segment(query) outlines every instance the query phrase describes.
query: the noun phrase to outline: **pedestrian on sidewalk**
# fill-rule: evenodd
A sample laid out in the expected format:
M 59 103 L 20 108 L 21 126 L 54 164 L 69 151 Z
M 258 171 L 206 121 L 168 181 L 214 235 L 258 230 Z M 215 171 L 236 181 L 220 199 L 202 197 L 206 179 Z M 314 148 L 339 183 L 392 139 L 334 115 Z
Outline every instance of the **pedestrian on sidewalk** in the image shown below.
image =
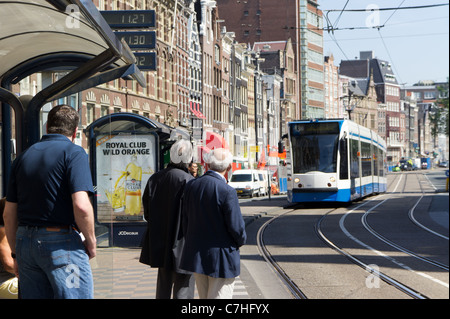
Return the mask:
M 48 113 L 47 134 L 39 141 L 18 156 L 12 165 L 7 194 L 4 216 L 6 234 L 15 262 L 15 269 L 19 279 L 20 296 L 24 299 L 93 299 L 93 279 L 89 259 L 96 256 L 96 243 L 93 208 L 90 201 L 89 194 L 94 192 L 87 154 L 83 148 L 74 144 L 78 129 L 79 115 L 75 109 L 67 105 L 58 105 Z M 84 243 L 79 232 L 84 235 Z
M 188 166 L 192 159 L 192 146 L 188 140 L 179 140 L 170 148 L 170 162 L 167 168 L 152 175 L 147 184 L 143 196 L 144 217 L 147 222 L 147 229 L 144 239 L 140 259 L 141 263 L 158 268 L 156 299 L 170 299 L 172 294 L 174 299 L 193 299 L 195 291 L 195 281 L 192 273 L 179 269 L 179 258 L 183 243 L 183 237 L 180 231 L 181 205 L 181 198 L 185 184 L 194 177 L 188 172 Z
M 186 185 L 184 193 L 182 215 L 182 223 L 185 236 L 185 243 L 181 260 L 181 268 L 194 273 L 200 299 L 232 299 L 235 279 L 240 273 L 240 256 L 239 247 L 245 243 L 246 239 L 245 224 L 241 212 L 236 191 L 228 185 L 224 175 L 231 169 L 232 155 L 227 149 L 215 149 L 206 155 L 205 161 L 209 170 L 203 176 L 191 181 Z

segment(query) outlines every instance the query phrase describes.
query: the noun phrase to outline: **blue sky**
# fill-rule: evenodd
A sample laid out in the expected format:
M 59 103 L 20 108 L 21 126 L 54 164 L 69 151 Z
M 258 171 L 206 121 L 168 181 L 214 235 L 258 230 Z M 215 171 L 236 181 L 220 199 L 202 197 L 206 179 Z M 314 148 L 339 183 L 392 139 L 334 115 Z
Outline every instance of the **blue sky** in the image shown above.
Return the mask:
M 408 10 L 366 12 L 338 12 L 329 12 L 328 17 L 335 28 L 364 27 L 378 25 L 386 25 L 381 29 L 337 30 L 331 35 L 324 31 L 324 55 L 332 53 L 335 58 L 335 64 L 339 66 L 340 60 L 359 58 L 359 51 L 374 51 L 375 57 L 391 62 L 400 84 L 411 85 L 421 80 L 433 80 L 437 82 L 446 82 L 449 75 L 449 6 Z M 379 1 L 357 0 L 349 0 L 346 9 L 365 9 L 369 6 L 376 8 L 390 8 L 419 6 L 448 3 L 448 0 L 383 0 Z M 319 0 L 319 8 L 324 11 L 324 17 L 328 10 L 338 9 L 342 11 L 348 0 Z M 324 18 L 324 27 L 328 26 Z

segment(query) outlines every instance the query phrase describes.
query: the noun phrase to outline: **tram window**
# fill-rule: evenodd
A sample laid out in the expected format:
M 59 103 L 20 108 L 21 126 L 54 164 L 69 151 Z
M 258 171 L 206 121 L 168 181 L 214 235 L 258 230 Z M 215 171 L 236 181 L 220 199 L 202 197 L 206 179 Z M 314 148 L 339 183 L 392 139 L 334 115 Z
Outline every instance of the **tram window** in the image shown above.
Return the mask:
M 386 155 L 384 151 L 380 149 L 379 148 L 378 167 L 379 171 L 379 175 L 380 177 L 384 177 L 385 176 L 384 159 Z
M 339 127 L 338 123 L 300 123 L 291 126 L 291 145 L 293 171 L 294 174 L 301 174 L 313 171 L 318 171 L 326 173 L 335 173 L 337 170 L 337 154 L 339 145 L 338 141 Z
M 340 140 L 339 152 L 340 150 L 340 179 L 347 179 L 349 178 L 348 169 L 348 141 L 345 137 Z
M 371 144 L 365 142 L 361 142 L 361 159 L 362 177 L 371 176 L 372 174 L 372 161 L 371 148 Z
M 360 176 L 359 167 L 359 160 L 358 156 L 359 150 L 359 142 L 356 140 L 350 139 L 350 166 L 351 178 L 357 178 Z
M 325 135 L 310 135 L 295 137 L 291 138 L 293 157 L 293 165 L 294 173 L 299 174 L 314 171 L 318 171 L 326 173 L 333 173 L 337 171 L 337 160 L 338 138 L 337 134 L 329 134 Z
M 374 146 L 373 147 L 373 175 L 377 176 L 378 174 L 378 161 L 379 151 L 378 147 Z

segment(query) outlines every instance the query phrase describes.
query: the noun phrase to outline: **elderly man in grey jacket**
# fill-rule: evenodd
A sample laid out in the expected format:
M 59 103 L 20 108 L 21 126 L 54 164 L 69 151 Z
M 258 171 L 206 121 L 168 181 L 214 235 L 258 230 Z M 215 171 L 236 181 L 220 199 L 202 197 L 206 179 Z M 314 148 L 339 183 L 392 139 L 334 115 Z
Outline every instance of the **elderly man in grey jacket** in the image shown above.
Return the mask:
M 189 141 L 180 140 L 171 147 L 170 153 L 171 161 L 167 168 L 152 175 L 147 184 L 143 196 L 144 216 L 148 224 L 147 231 L 144 237 L 143 245 L 139 262 L 158 268 L 156 299 L 170 299 L 173 290 L 173 299 L 194 299 L 195 282 L 191 273 L 178 269 L 180 251 L 183 243 L 183 237 L 180 231 L 180 202 L 185 184 L 194 177 L 188 172 L 188 166 L 192 159 L 192 147 Z

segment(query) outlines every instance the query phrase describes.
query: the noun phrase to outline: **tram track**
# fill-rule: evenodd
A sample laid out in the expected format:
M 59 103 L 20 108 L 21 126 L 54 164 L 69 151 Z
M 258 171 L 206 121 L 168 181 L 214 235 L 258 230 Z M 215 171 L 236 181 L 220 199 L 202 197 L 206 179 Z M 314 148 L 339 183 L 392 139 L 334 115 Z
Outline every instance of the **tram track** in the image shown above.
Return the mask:
M 367 221 L 367 217 L 370 213 L 383 204 L 397 195 L 405 193 L 407 182 L 406 176 L 401 192 L 396 193 L 398 187 L 404 175 L 402 174 L 399 178 L 394 180 L 392 184 L 397 183 L 393 191 L 377 197 L 379 198 L 388 197 L 366 211 L 361 218 L 361 222 L 365 229 L 372 235 L 397 250 L 417 259 L 449 272 L 449 267 L 446 265 L 413 252 L 392 241 L 381 235 L 372 228 Z M 329 240 L 323 233 L 320 228 L 321 223 L 331 212 L 324 215 L 318 222 L 316 226 L 316 230 L 319 236 L 331 247 L 345 256 L 356 264 L 377 276 L 382 280 L 398 289 L 411 297 L 415 299 L 430 299 L 426 295 L 406 285 L 370 266 L 366 264 L 343 249 L 342 249 Z M 352 235 L 345 228 L 344 223 L 346 216 L 359 209 L 374 200 L 371 199 L 366 202 L 356 207 L 343 215 L 339 222 L 341 230 L 345 233 L 346 236 L 363 247 L 385 258 L 404 269 L 431 280 L 448 288 L 448 284 L 434 278 L 422 272 L 414 271 L 408 266 L 366 244 Z M 423 189 L 419 181 L 421 191 L 421 195 L 409 211 L 410 212 L 415 209 L 424 196 Z
M 376 200 L 383 200 L 372 207 L 368 208 L 361 218 L 361 223 L 368 232 L 380 240 L 399 251 L 417 259 L 444 270 L 448 271 L 449 267 L 446 265 L 411 251 L 388 239 L 374 230 L 368 223 L 367 216 L 377 208 L 397 195 L 405 193 L 408 180 L 407 174 L 398 175 L 390 185 L 396 185 L 391 192 L 368 199 L 345 214 L 341 219 L 339 223 L 341 228 L 346 236 L 359 244 L 363 247 L 393 262 L 407 270 L 411 270 L 409 267 L 396 261 L 394 258 L 379 252 L 356 238 L 347 231 L 343 225 L 346 216 L 352 212 L 361 208 Z M 314 226 L 315 233 L 327 246 L 345 257 L 349 260 L 363 269 L 371 275 L 376 277 L 410 297 L 414 299 L 430 299 L 427 295 L 383 272 L 373 265 L 369 265 L 328 238 L 324 233 L 322 226 L 324 220 L 338 209 L 331 209 L 323 214 L 318 220 Z M 257 243 L 258 249 L 266 261 L 270 264 L 280 277 L 295 299 L 305 299 L 309 298 L 305 294 L 289 276 L 277 262 L 273 257 L 268 249 L 264 240 L 264 233 L 269 225 L 275 221 L 281 219 L 287 215 L 297 210 L 293 209 L 272 218 L 263 224 L 259 229 L 257 235 Z M 412 215 L 417 206 L 425 195 L 424 188 L 420 185 L 421 194 L 407 214 Z M 439 282 L 428 275 L 413 271 L 414 273 L 423 275 L 423 277 Z M 401 191 L 397 192 L 398 187 L 404 177 L 404 182 Z M 449 284 L 440 282 L 440 284 L 447 285 Z M 417 177 L 420 186 L 419 177 Z
M 330 247 L 336 251 L 344 256 L 352 262 L 367 271 L 371 274 L 379 278 L 390 285 L 398 289 L 409 296 L 415 299 L 430 299 L 419 292 L 408 286 L 379 271 L 379 270 L 375 268 L 370 265 L 363 262 L 362 261 L 338 246 L 324 235 L 321 227 L 322 221 L 332 212 L 329 212 L 323 216 L 317 223 L 315 229 L 319 237 Z
M 375 206 L 364 213 L 361 219 L 361 222 L 368 232 L 374 236 L 388 245 L 394 248 L 415 258 L 439 268 L 444 270 L 449 271 L 449 266 L 426 257 L 420 255 L 398 244 L 382 235 L 371 227 L 367 219 L 369 214 L 378 206 Z M 411 220 L 413 219 L 412 215 L 415 209 L 423 198 L 425 194 L 419 178 L 417 174 L 416 175 L 421 192 L 421 196 L 419 198 L 414 204 L 412 208 L 408 210 L 408 215 Z M 410 174 L 407 174 L 405 180 L 403 187 L 402 193 L 404 194 L 407 183 L 407 179 Z M 384 203 L 384 201 L 381 203 L 380 204 Z M 424 226 L 420 227 L 423 228 Z
M 257 233 L 257 246 L 260 253 L 263 257 L 273 268 L 277 273 L 281 279 L 292 295 L 294 299 L 308 299 L 304 293 L 279 265 L 270 253 L 265 244 L 263 236 L 267 226 L 277 219 L 281 217 L 286 215 L 294 210 L 290 211 L 274 217 L 269 220 L 262 225 L 259 229 Z
M 448 237 L 430 229 L 422 224 L 414 217 L 414 213 L 416 208 L 421 200 L 422 200 L 424 196 L 424 192 L 422 184 L 419 179 L 418 175 L 416 175 L 417 178 L 422 192 L 422 196 L 420 198 L 413 207 L 409 210 L 408 215 L 409 219 L 417 226 L 430 233 L 434 235 L 444 239 L 449 240 L 449 237 Z M 429 182 L 433 187 L 435 189 L 434 184 L 433 186 L 427 177 L 428 184 Z M 448 271 L 448 267 L 447 265 L 447 269 Z
M 318 221 L 315 226 L 315 230 L 317 235 L 325 244 L 345 257 L 353 263 L 361 267 L 370 274 L 379 278 L 390 285 L 398 289 L 409 296 L 415 299 L 429 299 L 428 297 L 408 286 L 383 273 L 362 261 L 338 246 L 324 235 L 321 226 L 323 220 L 330 214 L 338 209 L 332 209 L 324 214 Z M 257 243 L 258 249 L 265 260 L 272 266 L 292 295 L 294 299 L 309 299 L 305 294 L 289 276 L 273 257 L 265 244 L 263 236 L 266 228 L 276 220 L 282 218 L 295 210 L 293 210 L 271 218 L 259 228 L 257 235 Z

